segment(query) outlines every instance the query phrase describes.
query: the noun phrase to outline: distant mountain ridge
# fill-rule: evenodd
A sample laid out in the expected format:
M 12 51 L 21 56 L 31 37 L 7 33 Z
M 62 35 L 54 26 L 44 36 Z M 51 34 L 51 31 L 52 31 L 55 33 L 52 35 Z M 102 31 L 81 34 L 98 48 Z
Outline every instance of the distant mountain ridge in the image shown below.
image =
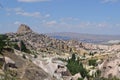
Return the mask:
M 116 40 L 120 40 L 120 35 L 103 35 L 89 34 L 80 33 L 66 32 L 57 32 L 59 33 L 55 32 L 57 33 L 51 33 L 47 34 L 48 36 L 58 39 L 67 40 L 71 40 L 71 39 L 83 42 L 92 43 L 98 43 L 102 44 L 100 43 L 104 44 L 105 42 L 105 44 L 109 42 L 107 41 Z

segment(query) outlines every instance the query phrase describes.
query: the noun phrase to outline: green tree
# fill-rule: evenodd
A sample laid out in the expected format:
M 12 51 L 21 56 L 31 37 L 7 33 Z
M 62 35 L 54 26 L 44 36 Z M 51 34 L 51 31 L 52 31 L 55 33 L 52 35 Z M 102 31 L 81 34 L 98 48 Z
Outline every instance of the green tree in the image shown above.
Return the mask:
M 101 76 L 101 71 L 99 70 L 96 71 L 96 76 L 99 77 Z
M 87 72 L 85 68 L 84 68 L 82 63 L 78 60 L 76 60 L 76 58 L 75 54 L 73 54 L 71 60 L 70 58 L 67 62 L 69 63 L 66 65 L 69 70 L 73 76 L 74 75 L 77 73 L 80 73 L 83 78 L 87 76 Z
M 26 46 L 23 41 L 20 41 L 20 50 L 27 53 L 31 53 L 29 49 L 26 48 Z
M 97 66 L 96 59 L 90 59 L 89 62 L 90 67 L 92 65 L 93 66 Z
M 7 36 L 3 35 L 0 35 L 0 54 L 2 54 L 2 52 L 5 46 L 6 46 L 6 42 Z
M 0 35 L 0 53 L 3 57 L 3 58 L 5 61 L 5 57 L 3 53 L 3 50 L 6 45 L 7 36 L 5 35 Z M 4 63 L 3 65 L 3 69 L 4 71 L 4 67 L 6 63 Z
M 21 46 L 21 51 L 27 52 L 25 51 L 27 50 L 26 46 L 23 41 L 20 42 Z
M 72 54 L 72 56 L 71 60 L 75 61 L 76 59 L 76 55 L 74 54 Z
M 13 47 L 18 50 L 19 50 L 19 48 L 16 42 L 15 44 L 14 42 Z

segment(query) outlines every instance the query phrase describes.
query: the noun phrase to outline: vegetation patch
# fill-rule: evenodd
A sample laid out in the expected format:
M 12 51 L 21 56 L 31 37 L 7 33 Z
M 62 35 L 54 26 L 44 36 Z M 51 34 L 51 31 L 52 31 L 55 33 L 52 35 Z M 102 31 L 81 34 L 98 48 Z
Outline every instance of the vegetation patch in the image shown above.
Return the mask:
M 70 58 L 67 62 L 69 63 L 66 65 L 69 70 L 73 76 L 74 75 L 77 73 L 80 73 L 83 78 L 89 75 L 88 74 L 88 73 L 86 69 L 84 68 L 82 63 L 78 60 L 76 60 L 76 58 L 75 54 L 73 54 L 71 60 Z

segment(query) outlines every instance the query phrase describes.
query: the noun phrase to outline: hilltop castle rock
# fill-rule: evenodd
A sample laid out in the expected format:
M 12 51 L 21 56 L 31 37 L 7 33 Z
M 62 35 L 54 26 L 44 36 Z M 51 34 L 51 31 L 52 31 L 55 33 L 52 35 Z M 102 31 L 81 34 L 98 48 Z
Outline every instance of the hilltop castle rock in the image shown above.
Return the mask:
M 23 33 L 32 32 L 32 31 L 29 26 L 25 25 L 26 24 L 21 24 L 18 29 L 17 33 Z

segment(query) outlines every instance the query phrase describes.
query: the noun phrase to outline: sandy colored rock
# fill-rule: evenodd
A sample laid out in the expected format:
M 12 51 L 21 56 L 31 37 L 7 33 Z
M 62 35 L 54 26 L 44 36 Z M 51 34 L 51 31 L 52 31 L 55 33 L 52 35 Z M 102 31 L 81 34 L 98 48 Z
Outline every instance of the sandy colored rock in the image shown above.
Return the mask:
M 21 24 L 18 29 L 17 33 L 21 33 L 32 32 L 32 31 L 29 26 L 25 25 L 26 24 Z

